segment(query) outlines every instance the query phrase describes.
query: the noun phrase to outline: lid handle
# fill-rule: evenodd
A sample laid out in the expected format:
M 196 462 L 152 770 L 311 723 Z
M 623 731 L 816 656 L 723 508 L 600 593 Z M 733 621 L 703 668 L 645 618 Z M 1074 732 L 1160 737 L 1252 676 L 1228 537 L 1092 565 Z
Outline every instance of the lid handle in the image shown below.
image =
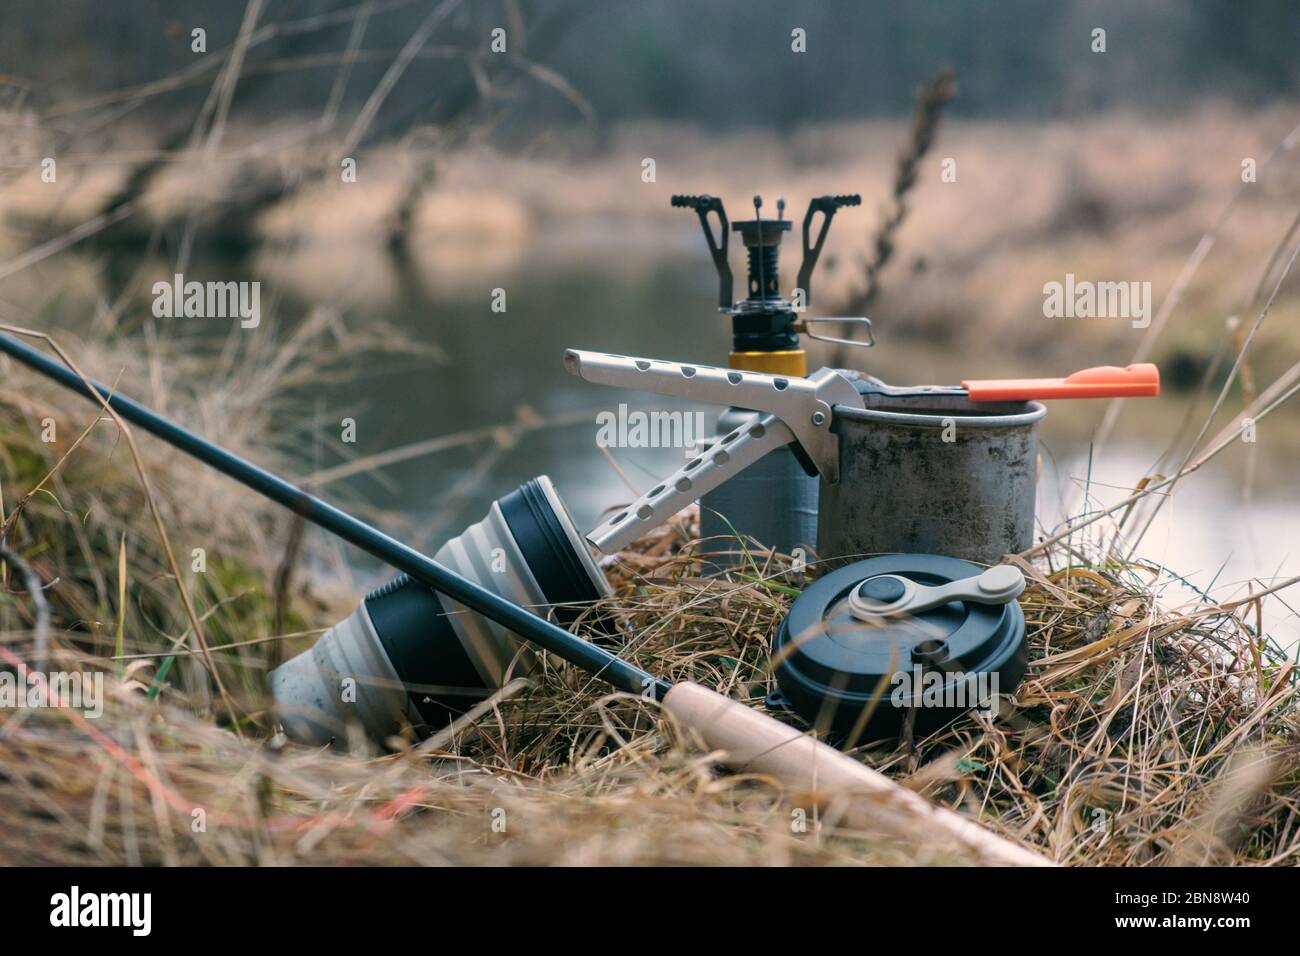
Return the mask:
M 1022 593 L 1026 585 L 1022 572 L 1012 565 L 1000 565 L 988 569 L 979 575 L 954 581 L 935 587 L 919 584 L 901 575 L 891 574 L 876 575 L 861 582 L 852 590 L 848 601 L 850 614 L 859 621 L 877 623 L 882 618 L 916 614 L 955 601 L 995 605 L 1009 603 Z

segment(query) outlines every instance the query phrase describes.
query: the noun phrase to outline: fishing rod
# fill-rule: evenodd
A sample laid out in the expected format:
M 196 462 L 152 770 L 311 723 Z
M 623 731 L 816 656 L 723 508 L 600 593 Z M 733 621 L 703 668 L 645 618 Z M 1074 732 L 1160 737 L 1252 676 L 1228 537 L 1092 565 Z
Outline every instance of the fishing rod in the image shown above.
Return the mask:
M 98 383 L 91 382 L 92 392 L 82 378 L 68 368 L 8 334 L 0 333 L 0 351 L 55 382 L 95 402 L 101 399 L 127 421 L 362 550 L 434 590 L 449 597 L 576 666 L 626 692 L 640 694 L 650 691 L 656 700 L 663 700 L 671 685 L 608 651 L 534 614 L 445 567 L 416 550 L 282 478 Z

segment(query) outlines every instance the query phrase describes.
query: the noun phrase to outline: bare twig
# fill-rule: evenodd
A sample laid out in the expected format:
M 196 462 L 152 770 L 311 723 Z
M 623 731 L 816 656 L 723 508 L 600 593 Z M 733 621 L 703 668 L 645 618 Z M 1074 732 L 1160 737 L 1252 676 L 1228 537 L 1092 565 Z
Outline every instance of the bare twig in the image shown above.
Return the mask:
M 364 137 L 380 108 L 413 59 L 439 25 L 459 4 L 461 0 L 443 0 L 417 28 L 370 95 L 341 144 L 339 154 L 348 157 Z
M 848 308 L 850 312 L 866 314 L 879 293 L 881 272 L 893 256 L 897 235 L 908 213 L 907 197 L 917 183 L 920 162 L 932 146 L 944 108 L 956 93 L 954 72 L 949 69 L 934 76 L 917 91 L 908 141 L 897 157 L 891 197 L 876 228 L 869 255 L 864 262 L 865 286 L 852 297 Z M 840 345 L 834 351 L 833 364 L 842 366 L 847 360 L 847 346 Z M 854 333 L 851 325 L 847 334 L 852 337 Z

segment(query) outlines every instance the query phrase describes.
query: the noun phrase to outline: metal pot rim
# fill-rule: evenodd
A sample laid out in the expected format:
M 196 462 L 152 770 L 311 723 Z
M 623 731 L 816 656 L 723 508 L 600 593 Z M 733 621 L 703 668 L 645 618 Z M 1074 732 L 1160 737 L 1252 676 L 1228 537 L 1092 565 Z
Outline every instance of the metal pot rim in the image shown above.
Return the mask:
M 1024 411 L 978 415 L 954 415 L 949 411 L 936 411 L 932 413 L 898 412 L 879 409 L 857 409 L 840 405 L 835 406 L 834 412 L 837 419 L 857 423 L 880 423 L 929 427 L 943 427 L 946 419 L 955 419 L 960 427 L 1021 427 L 1035 424 L 1043 419 L 1047 410 L 1042 403 L 1035 401 L 1012 404 L 1023 407 Z

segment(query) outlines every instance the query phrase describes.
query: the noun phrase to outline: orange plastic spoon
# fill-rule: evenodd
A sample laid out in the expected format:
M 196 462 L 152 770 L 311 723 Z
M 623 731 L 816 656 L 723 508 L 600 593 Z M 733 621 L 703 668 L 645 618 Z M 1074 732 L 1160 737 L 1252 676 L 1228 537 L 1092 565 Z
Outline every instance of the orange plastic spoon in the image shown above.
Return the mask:
M 1160 391 L 1159 370 L 1153 363 L 1141 363 L 1125 367 L 1103 366 L 1081 370 L 1065 378 L 1047 379 L 967 380 L 961 382 L 971 401 L 984 402 L 1093 398 L 1136 397 L 1158 396 Z

